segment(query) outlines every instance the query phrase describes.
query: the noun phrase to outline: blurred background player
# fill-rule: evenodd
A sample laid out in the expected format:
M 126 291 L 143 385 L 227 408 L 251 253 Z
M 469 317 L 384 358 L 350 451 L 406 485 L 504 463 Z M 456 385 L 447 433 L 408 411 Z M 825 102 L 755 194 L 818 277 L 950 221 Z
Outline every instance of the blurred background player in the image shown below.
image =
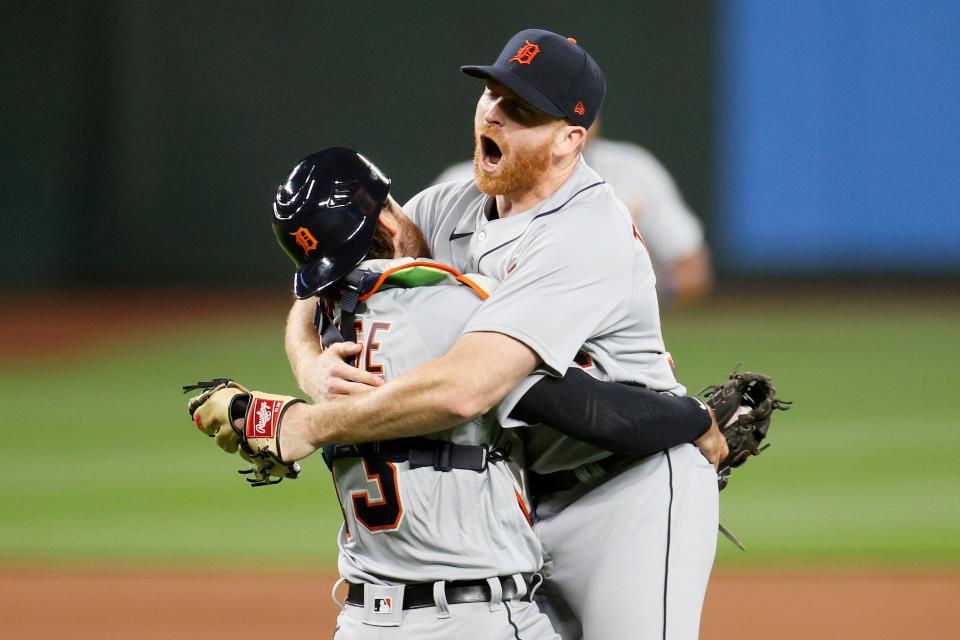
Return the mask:
M 589 130 L 584 155 L 587 164 L 612 186 L 617 197 L 626 204 L 650 251 L 658 275 L 658 289 L 662 302 L 683 305 L 698 302 L 711 291 L 715 279 L 701 222 L 686 204 L 675 182 L 667 170 L 649 150 L 630 142 L 610 140 L 599 136 L 601 121 L 599 117 Z M 434 180 L 434 184 L 474 178 L 473 160 L 469 160 L 448 167 Z

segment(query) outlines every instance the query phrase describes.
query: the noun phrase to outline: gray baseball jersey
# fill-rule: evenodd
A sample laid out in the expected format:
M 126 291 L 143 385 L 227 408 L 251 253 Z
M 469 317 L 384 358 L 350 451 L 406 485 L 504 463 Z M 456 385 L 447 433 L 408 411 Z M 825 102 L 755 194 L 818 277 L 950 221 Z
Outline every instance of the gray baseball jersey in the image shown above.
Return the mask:
M 575 359 L 602 372 L 602 377 L 681 395 L 686 391 L 676 380 L 661 334 L 654 273 L 647 250 L 624 205 L 614 197 L 612 190 L 581 158 L 572 176 L 555 192 L 531 210 L 501 220 L 491 215 L 495 200 L 480 192 L 472 180 L 435 185 L 417 195 L 403 208 L 424 233 L 438 260 L 500 280 L 501 284 L 464 327 L 464 332 L 487 331 L 502 333 L 523 342 L 541 356 L 546 374 L 561 375 Z M 526 450 L 531 470 L 541 473 L 573 468 L 610 454 L 552 431 L 534 435 Z M 519 398 L 538 379 L 532 376 L 499 405 L 498 418 L 504 426 L 519 426 L 507 416 Z
M 429 466 L 410 470 L 408 462 L 391 462 L 367 458 L 342 458 L 334 463 L 333 474 L 346 521 L 339 535 L 339 569 L 342 577 L 353 583 L 395 584 L 444 580 L 468 580 L 535 572 L 541 567 L 541 549 L 527 516 L 527 508 L 516 481 L 515 471 L 505 462 L 491 463 L 485 473 L 456 469 L 442 473 Z M 455 342 L 467 320 L 482 302 L 474 292 L 447 279 L 440 283 L 454 285 L 383 289 L 359 305 L 356 316 L 357 340 L 363 347 L 357 365 L 390 380 L 403 372 L 444 354 Z M 431 436 L 461 444 L 492 444 L 499 438 L 514 438 L 489 420 L 477 419 Z M 362 264 L 381 272 L 398 263 Z

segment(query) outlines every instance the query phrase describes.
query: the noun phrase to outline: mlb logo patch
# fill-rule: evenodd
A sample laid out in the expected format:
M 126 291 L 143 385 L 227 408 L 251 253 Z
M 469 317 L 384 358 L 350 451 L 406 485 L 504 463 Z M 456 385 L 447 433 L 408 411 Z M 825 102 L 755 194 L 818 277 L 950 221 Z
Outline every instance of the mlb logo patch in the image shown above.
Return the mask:
M 279 414 L 283 404 L 282 400 L 275 400 L 253 397 L 246 418 L 246 438 L 272 438 L 276 431 L 276 426 L 279 419 Z
M 364 589 L 364 606 L 361 619 L 364 624 L 382 627 L 393 627 L 398 626 L 402 623 L 404 608 L 404 585 L 383 585 L 365 584 Z

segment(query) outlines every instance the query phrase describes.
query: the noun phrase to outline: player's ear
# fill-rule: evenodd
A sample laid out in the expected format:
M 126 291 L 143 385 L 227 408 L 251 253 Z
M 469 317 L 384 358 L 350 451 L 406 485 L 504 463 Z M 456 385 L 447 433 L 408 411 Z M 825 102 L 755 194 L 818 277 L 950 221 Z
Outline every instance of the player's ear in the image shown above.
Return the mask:
M 578 125 L 564 124 L 558 129 L 558 142 L 557 149 L 560 155 L 568 155 L 572 153 L 579 152 L 586 140 L 587 134 L 586 129 Z
M 378 225 L 392 238 L 397 236 L 400 231 L 400 224 L 393 212 L 393 206 L 389 199 L 382 209 L 378 221 Z

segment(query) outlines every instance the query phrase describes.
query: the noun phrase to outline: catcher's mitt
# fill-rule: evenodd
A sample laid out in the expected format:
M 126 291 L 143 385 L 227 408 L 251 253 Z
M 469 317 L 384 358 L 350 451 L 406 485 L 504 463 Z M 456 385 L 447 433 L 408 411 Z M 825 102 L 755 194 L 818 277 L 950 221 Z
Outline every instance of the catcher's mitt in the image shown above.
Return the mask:
M 184 393 L 198 389 L 202 392 L 189 400 L 187 408 L 197 428 L 209 436 L 216 438 L 217 445 L 227 453 L 237 453 L 254 466 L 250 469 L 240 470 L 240 474 L 252 474 L 254 478 L 246 478 L 254 487 L 279 483 L 284 478 L 296 479 L 300 472 L 300 466 L 297 462 L 288 463 L 283 461 L 279 446 L 279 436 L 284 412 L 290 406 L 304 401 L 297 398 L 248 390 L 234 381 L 226 378 L 219 378 L 182 387 Z
M 767 434 L 773 410 L 787 410 L 791 403 L 776 398 L 776 392 L 772 380 L 766 375 L 751 372 L 739 373 L 735 369 L 726 384 L 709 386 L 701 392 L 705 399 L 705 403 L 713 409 L 718 425 L 726 440 L 729 448 L 728 456 L 718 466 L 718 482 L 721 490 L 726 486 L 733 468 L 742 465 L 751 455 L 757 455 L 770 445 L 759 446 Z

